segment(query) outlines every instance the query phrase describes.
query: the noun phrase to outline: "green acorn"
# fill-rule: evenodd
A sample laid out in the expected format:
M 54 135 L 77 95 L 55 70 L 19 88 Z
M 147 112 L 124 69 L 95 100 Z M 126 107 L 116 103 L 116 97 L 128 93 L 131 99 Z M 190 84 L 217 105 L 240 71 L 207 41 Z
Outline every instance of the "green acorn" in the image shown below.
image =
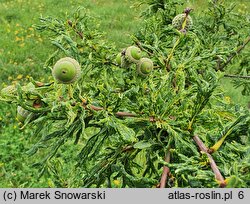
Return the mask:
M 187 15 L 186 24 L 184 28 L 182 28 L 182 26 L 186 17 L 186 14 L 184 13 L 180 14 L 177 15 L 177 17 L 176 15 L 172 21 L 172 23 L 173 27 L 179 30 L 183 29 L 188 30 L 192 27 L 193 23 L 192 19 L 190 15 Z
M 138 47 L 134 46 L 131 46 L 127 48 L 125 54 L 126 58 L 129 62 L 136 63 L 140 60 L 142 54 L 141 51 Z
M 122 58 L 122 54 L 120 53 L 118 53 L 115 60 L 117 64 L 121 66 Z
M 19 122 L 24 123 L 24 122 L 29 115 L 32 114 L 33 114 L 33 113 L 27 110 L 26 110 L 20 106 L 18 106 L 17 109 L 17 116 L 16 117 Z
M 66 58 L 61 58 L 61 59 L 57 61 L 53 68 L 52 73 L 53 77 L 60 83 L 67 84 L 73 83 L 79 79 L 81 72 L 81 68 L 79 63 L 74 59 L 69 57 L 64 57 Z
M 138 63 L 137 66 L 137 73 L 142 76 L 148 76 L 151 72 L 153 69 L 153 63 L 151 59 L 147 58 L 141 58 Z
M 17 94 L 17 90 L 15 86 L 16 85 L 11 85 L 9 86 L 8 86 L 2 89 L 0 93 L 0 99 L 2 99 L 2 100 L 11 102 L 13 99 Z

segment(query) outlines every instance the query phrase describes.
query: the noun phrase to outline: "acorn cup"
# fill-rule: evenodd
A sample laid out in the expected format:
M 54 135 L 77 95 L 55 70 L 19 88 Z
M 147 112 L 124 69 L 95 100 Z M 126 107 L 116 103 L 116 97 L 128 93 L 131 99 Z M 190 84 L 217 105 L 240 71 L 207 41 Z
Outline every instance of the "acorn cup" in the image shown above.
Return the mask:
M 17 109 L 17 113 L 16 117 L 17 119 L 20 123 L 24 123 L 24 122 L 29 115 L 33 114 L 33 113 L 27 110 L 26 110 L 20 106 L 18 106 Z
M 172 21 L 172 23 L 173 27 L 177 29 L 178 30 L 180 30 L 185 29 L 186 31 L 191 29 L 191 28 L 193 24 L 193 22 L 191 16 L 186 14 L 187 13 L 181 13 L 183 14 L 178 14 L 177 17 L 176 15 Z M 185 19 L 186 17 L 186 23 L 183 29 L 182 27 Z
M 151 59 L 147 58 L 141 58 L 138 63 L 137 66 L 137 73 L 142 76 L 145 77 L 149 75 L 153 69 L 153 63 Z
M 11 102 L 13 100 L 13 96 L 14 98 L 17 94 L 17 90 L 15 86 L 16 85 L 10 85 L 6 87 L 1 90 L 0 95 L 0 99 L 1 99 L 5 101 Z
M 131 66 L 131 62 L 127 59 L 125 55 L 126 53 L 126 49 L 123 49 L 121 52 L 116 55 L 115 61 L 117 64 L 119 66 L 123 68 L 129 68 Z
M 124 68 L 129 68 L 131 65 L 131 61 L 130 63 L 124 55 L 122 55 L 121 58 L 121 67 Z
M 127 48 L 125 54 L 126 59 L 130 62 L 133 63 L 138 63 L 138 62 L 140 59 L 142 55 L 142 54 L 141 50 L 137 47 L 135 46 L 131 46 Z
M 53 68 L 52 73 L 54 79 L 60 83 L 67 84 L 73 83 L 75 82 L 80 78 L 81 70 L 80 64 L 74 59 L 69 57 L 64 57 L 66 58 L 61 58 L 61 59 L 57 61 Z

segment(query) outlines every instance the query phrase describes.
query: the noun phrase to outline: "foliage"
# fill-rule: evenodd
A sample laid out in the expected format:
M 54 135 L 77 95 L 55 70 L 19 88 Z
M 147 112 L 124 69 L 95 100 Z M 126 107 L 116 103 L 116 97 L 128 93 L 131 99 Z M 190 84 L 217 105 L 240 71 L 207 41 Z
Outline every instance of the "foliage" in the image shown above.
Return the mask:
M 80 171 L 82 179 L 80 185 L 84 187 L 157 187 L 164 166 L 168 166 L 171 172 L 168 187 L 217 187 L 219 184 L 210 168 L 207 155 L 200 152 L 193 139 L 193 135 L 198 135 L 204 142 L 206 146 L 214 150 L 213 156 L 221 172 L 226 178 L 231 187 L 249 187 L 249 134 L 250 118 L 248 110 L 228 102 L 219 85 L 219 81 L 225 73 L 219 66 L 227 61 L 236 45 L 240 45 L 245 37 L 244 22 L 232 15 L 227 15 L 232 11 L 232 7 L 226 7 L 219 1 L 212 1 L 208 11 L 204 12 L 205 16 L 197 16 L 190 14 L 194 18 L 193 27 L 187 31 L 184 24 L 182 30 L 176 30 L 172 25 L 172 20 L 177 13 L 177 6 L 182 4 L 182 1 L 162 1 L 150 0 L 150 9 L 145 11 L 146 17 L 144 26 L 132 37 L 133 43 L 142 50 L 144 56 L 154 61 L 154 69 L 148 77 L 142 77 L 137 74 L 135 64 L 130 64 L 125 68 L 119 67 L 115 62 L 117 51 L 113 45 L 109 45 L 103 38 L 103 33 L 96 28 L 97 21 L 91 17 L 85 9 L 78 9 L 73 16 L 68 16 L 64 19 L 48 18 L 41 18 L 41 23 L 36 27 L 39 31 L 46 32 L 55 47 L 55 51 L 44 64 L 45 69 L 51 70 L 58 59 L 66 56 L 74 58 L 81 64 L 82 70 L 81 78 L 74 84 L 62 84 L 55 82 L 43 83 L 31 79 L 29 84 L 22 86 L 17 84 L 15 92 L 1 98 L 3 100 L 18 104 L 34 114 L 26 119 L 22 127 L 32 128 L 36 130 L 34 134 L 34 146 L 28 151 L 29 155 L 39 154 L 43 150 L 44 159 L 34 165 L 41 168 L 41 173 L 50 172 L 56 175 L 61 165 L 51 165 L 53 159 L 67 141 L 72 141 L 82 148 L 77 154 L 76 171 Z M 164 159 L 170 153 L 170 162 Z M 80 178 L 78 173 L 75 178 Z

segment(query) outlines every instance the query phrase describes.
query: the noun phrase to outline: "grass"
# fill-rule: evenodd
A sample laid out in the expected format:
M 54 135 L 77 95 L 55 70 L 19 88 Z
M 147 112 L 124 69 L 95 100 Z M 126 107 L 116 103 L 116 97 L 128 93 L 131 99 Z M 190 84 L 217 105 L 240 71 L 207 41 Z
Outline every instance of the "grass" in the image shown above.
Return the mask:
M 39 17 L 48 15 L 58 17 L 63 16 L 66 12 L 71 13 L 79 6 L 84 6 L 96 17 L 100 19 L 100 27 L 106 34 L 107 39 L 111 43 L 115 43 L 118 49 L 125 47 L 131 43 L 129 35 L 136 31 L 140 25 L 139 14 L 140 12 L 136 9 L 131 7 L 132 0 L 72 0 L 68 1 L 54 0 L 1 0 L 0 3 L 0 36 L 0 68 L 1 72 L 0 83 L 0 89 L 7 84 L 19 82 L 24 83 L 28 80 L 29 76 L 42 80 L 51 74 L 48 71 L 43 69 L 43 63 L 52 52 L 53 48 L 50 44 L 48 40 L 35 31 L 33 25 L 39 23 Z M 61 151 L 62 159 L 58 158 L 51 162 L 58 164 L 57 175 L 52 176 L 48 173 L 37 181 L 38 169 L 31 167 L 32 163 L 39 161 L 39 158 L 29 158 L 25 153 L 31 146 L 31 141 L 32 131 L 19 130 L 18 125 L 15 119 L 15 108 L 7 104 L 0 103 L 0 183 L 0 187 L 63 187 L 72 186 L 77 187 L 77 180 L 71 180 L 68 175 L 75 173 L 70 155 L 75 154 L 66 154 Z M 249 97 L 242 97 L 240 93 L 240 89 L 235 90 L 229 80 L 226 78 L 223 82 L 226 92 L 231 98 L 233 102 L 245 105 L 249 102 Z M 198 12 L 202 12 L 204 0 L 188 0 L 186 5 L 192 7 Z M 238 5 L 237 10 L 242 11 L 247 10 L 246 5 L 250 3 L 246 0 L 237 1 Z M 76 147 L 73 145 L 67 145 L 68 152 L 73 152 Z M 62 167 L 64 163 L 68 163 L 67 168 Z
M 224 78 L 221 82 L 223 85 L 223 87 L 225 94 L 231 98 L 231 103 L 242 104 L 248 107 L 249 107 L 250 101 L 250 97 L 248 96 L 243 96 L 241 92 L 242 91 L 242 87 L 240 87 L 235 90 L 235 87 L 233 85 L 231 80 L 227 78 Z

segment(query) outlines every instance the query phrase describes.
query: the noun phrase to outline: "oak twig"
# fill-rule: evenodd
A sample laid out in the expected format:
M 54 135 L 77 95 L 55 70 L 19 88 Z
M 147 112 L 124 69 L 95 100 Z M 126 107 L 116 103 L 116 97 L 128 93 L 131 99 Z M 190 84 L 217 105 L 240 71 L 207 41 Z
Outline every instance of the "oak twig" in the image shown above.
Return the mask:
M 97 111 L 100 111 L 105 109 L 102 107 L 97 106 L 93 105 L 87 105 L 87 101 L 84 101 L 82 104 L 82 106 L 86 109 Z M 118 117 L 137 117 L 138 115 L 134 113 L 127 112 L 123 112 L 119 111 L 115 113 L 115 116 Z M 150 122 L 155 122 L 158 121 L 154 118 L 156 117 L 150 116 L 149 119 Z
M 103 107 L 93 106 L 95 105 L 91 105 L 89 106 L 91 110 L 100 111 L 105 109 Z
M 82 32 L 81 32 L 76 29 L 75 28 L 72 23 L 72 21 L 68 20 L 67 22 L 68 24 L 80 38 L 83 39 L 83 37 L 84 37 Z
M 233 78 L 237 78 L 246 79 L 250 79 L 250 76 L 241 76 L 237 75 L 225 74 L 224 77 Z
M 167 179 L 170 172 L 170 171 L 169 167 L 165 166 L 163 166 L 163 172 L 161 177 L 160 184 L 159 188 L 165 188 L 166 186 Z M 165 162 L 168 162 L 169 164 L 170 160 L 170 152 L 168 151 L 166 156 L 165 158 Z
M 133 113 L 125 112 L 117 112 L 114 114 L 118 117 L 136 117 L 137 115 Z
M 224 64 L 220 65 L 219 70 L 224 71 L 224 68 L 231 62 L 233 58 L 241 52 L 250 41 L 250 36 L 248 36 L 248 37 L 243 44 L 239 47 L 238 48 L 236 51 L 237 52 L 232 53 L 228 58 L 226 62 Z
M 208 149 L 200 139 L 198 136 L 194 136 L 193 139 L 196 143 L 198 146 L 200 150 L 201 151 L 205 153 L 207 154 L 205 155 L 207 155 L 209 159 L 210 165 L 215 175 L 216 180 L 219 181 L 220 185 L 221 188 L 222 186 L 222 188 L 226 186 L 226 183 L 218 168 L 218 167 L 215 162 L 212 156 L 208 153 Z

